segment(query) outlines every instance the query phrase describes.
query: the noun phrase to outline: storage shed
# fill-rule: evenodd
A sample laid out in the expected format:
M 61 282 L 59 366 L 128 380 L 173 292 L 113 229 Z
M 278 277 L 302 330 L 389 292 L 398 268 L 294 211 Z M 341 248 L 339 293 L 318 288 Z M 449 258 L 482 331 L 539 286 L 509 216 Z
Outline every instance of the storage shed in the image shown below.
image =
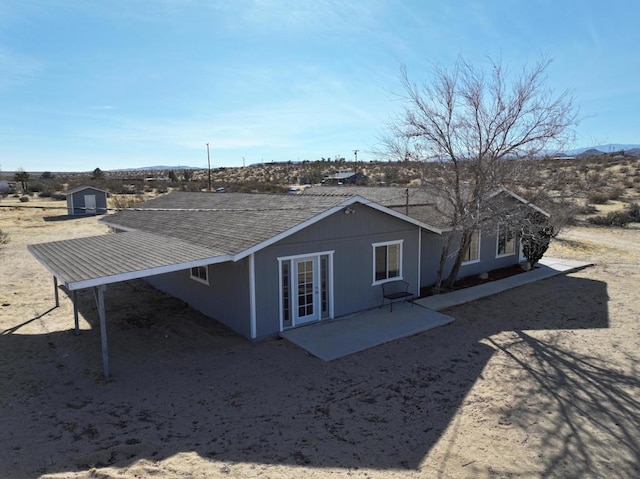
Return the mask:
M 89 186 L 74 188 L 66 193 L 68 215 L 72 216 L 107 214 L 107 192 L 97 188 Z

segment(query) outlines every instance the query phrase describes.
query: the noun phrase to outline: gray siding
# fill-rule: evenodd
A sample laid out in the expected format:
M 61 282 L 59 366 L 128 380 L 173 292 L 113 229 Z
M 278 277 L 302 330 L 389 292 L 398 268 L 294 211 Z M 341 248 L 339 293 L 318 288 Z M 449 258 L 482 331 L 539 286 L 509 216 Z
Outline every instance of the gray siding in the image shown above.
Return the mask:
M 461 266 L 458 279 L 517 264 L 519 263 L 519 252 L 520 248 L 519 239 L 516 237 L 515 254 L 497 258 L 497 228 L 492 232 L 485 231 L 481 233 L 479 262 L 465 264 Z M 422 242 L 421 277 L 422 287 L 433 285 L 436 280 L 440 257 L 446 237 L 423 232 Z M 454 257 L 449 257 L 445 265 L 443 280 L 447 277 L 453 265 Z M 453 243 L 451 250 L 454 252 L 457 245 Z
M 96 214 L 107 214 L 107 194 L 103 191 L 92 187 L 88 187 L 67 195 L 67 204 L 68 214 L 74 216 L 79 215 L 94 214 L 92 213 L 87 213 L 85 202 L 85 195 L 94 195 L 96 200 Z
M 179 298 L 206 315 L 216 319 L 240 334 L 250 338 L 249 260 L 245 259 L 235 263 L 229 262 L 208 266 L 209 285 L 191 279 L 189 270 L 166 274 L 148 278 L 150 284 L 160 290 Z
M 380 305 L 382 294 L 380 285 L 373 286 L 373 254 L 372 243 L 403 240 L 403 278 L 410 283 L 410 291 L 418 292 L 418 227 L 366 206 L 358 204 L 353 206 L 355 213 L 350 215 L 339 212 L 255 254 L 257 321 L 257 337 L 273 335 L 279 331 L 279 274 L 277 258 L 334 250 L 334 316 L 338 317 Z

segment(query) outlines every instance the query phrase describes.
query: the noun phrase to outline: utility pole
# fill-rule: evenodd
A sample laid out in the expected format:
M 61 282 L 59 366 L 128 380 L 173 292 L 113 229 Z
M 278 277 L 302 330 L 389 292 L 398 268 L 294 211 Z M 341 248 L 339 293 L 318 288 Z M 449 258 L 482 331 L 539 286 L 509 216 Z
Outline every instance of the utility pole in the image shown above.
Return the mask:
M 359 150 L 355 149 L 357 150 L 354 150 L 355 161 L 354 166 L 354 173 L 357 173 L 357 155 Z
M 209 143 L 206 143 L 207 152 L 208 166 L 208 191 L 210 192 L 212 191 L 211 178 L 211 173 L 210 158 L 209 147 Z

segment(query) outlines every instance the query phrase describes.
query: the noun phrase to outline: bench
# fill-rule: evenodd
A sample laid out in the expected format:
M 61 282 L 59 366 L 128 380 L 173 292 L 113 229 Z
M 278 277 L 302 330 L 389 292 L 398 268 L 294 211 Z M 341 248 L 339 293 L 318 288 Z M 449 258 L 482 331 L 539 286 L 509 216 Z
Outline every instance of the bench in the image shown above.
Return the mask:
M 408 291 L 409 287 L 409 282 L 402 280 L 397 280 L 388 282 L 382 284 L 383 299 L 380 308 L 384 307 L 385 301 L 389 301 L 390 305 L 390 311 L 392 311 L 393 306 L 393 302 L 400 300 L 409 301 L 414 295 Z

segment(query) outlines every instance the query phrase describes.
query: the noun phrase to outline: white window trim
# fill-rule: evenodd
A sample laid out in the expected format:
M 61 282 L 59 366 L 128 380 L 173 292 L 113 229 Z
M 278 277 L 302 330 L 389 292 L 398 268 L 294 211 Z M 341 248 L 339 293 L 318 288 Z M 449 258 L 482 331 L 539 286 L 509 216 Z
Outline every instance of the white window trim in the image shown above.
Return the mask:
M 372 277 L 373 279 L 372 286 L 380 285 L 389 282 L 394 281 L 403 280 L 403 244 L 404 240 L 395 240 L 393 241 L 382 242 L 376 243 L 372 243 Z M 395 277 L 391 278 L 387 278 L 382 280 L 376 280 L 376 260 L 375 253 L 377 247 L 388 246 L 391 245 L 399 245 L 399 275 Z
M 498 224 L 497 230 L 496 241 L 496 258 L 501 258 L 515 255 L 516 253 L 516 246 L 517 241 L 516 240 L 516 236 L 514 231 L 512 231 L 513 235 L 513 252 L 500 254 L 498 253 L 499 249 L 500 233 L 501 228 L 504 225 Z M 506 228 L 505 227 L 505 232 L 509 232 L 510 231 Z
M 477 255 L 477 259 L 470 260 L 461 262 L 461 266 L 463 266 L 470 265 L 479 263 L 481 261 L 480 257 L 482 236 L 480 230 L 475 230 L 474 233 L 477 233 L 478 237 L 477 252 L 476 250 Z
M 193 267 L 189 269 L 190 275 L 190 279 L 201 283 L 206 285 L 210 285 L 209 280 L 209 274 L 208 265 L 204 265 L 201 267 L 205 268 L 206 274 L 206 279 L 201 278 L 198 276 L 193 275 L 193 269 L 196 268 L 200 268 L 198 267 Z

